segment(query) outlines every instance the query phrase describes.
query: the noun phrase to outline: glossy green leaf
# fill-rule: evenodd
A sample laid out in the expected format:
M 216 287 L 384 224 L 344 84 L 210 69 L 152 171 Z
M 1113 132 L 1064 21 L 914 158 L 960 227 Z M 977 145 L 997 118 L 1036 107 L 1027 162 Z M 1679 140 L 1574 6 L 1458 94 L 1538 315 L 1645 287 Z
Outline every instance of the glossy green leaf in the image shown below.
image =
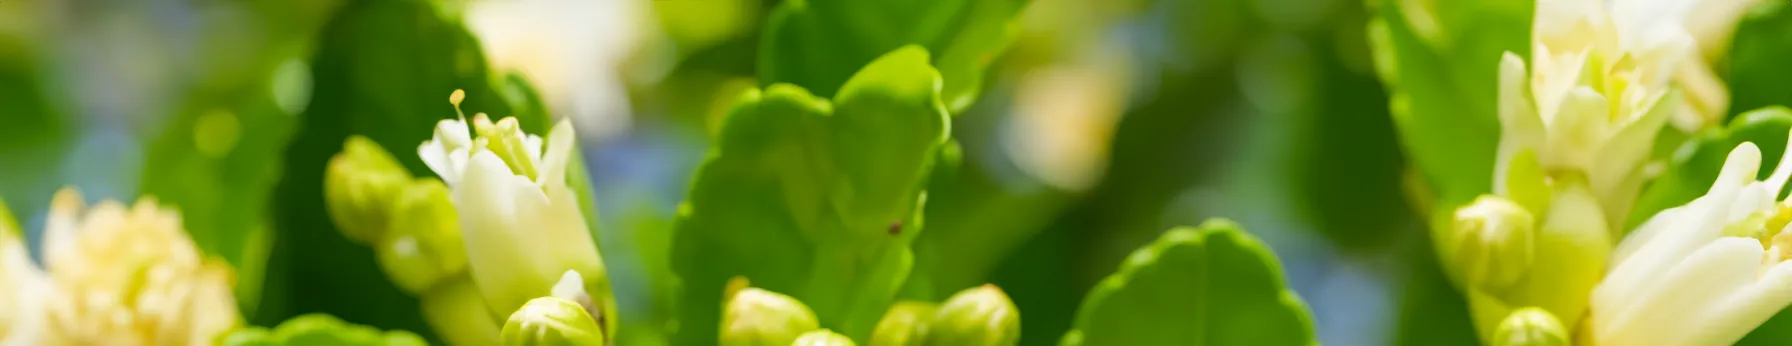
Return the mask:
M 387 331 L 383 332 L 371 327 L 352 324 L 326 314 L 307 314 L 287 320 L 271 330 L 263 328 L 251 328 L 236 331 L 226 337 L 223 344 L 229 346 L 279 346 L 324 345 L 347 346 L 423 346 L 429 344 L 416 334 L 400 330 Z
M 811 306 L 825 327 L 863 340 L 894 297 L 913 264 L 909 246 L 921 227 L 917 216 L 923 200 L 922 191 L 936 153 L 947 137 L 948 118 L 939 98 L 940 78 L 921 47 L 906 47 L 881 57 L 853 77 L 830 102 L 794 85 L 779 84 L 746 93 L 725 120 L 707 159 L 699 168 L 674 230 L 673 268 L 683 280 L 679 344 L 713 344 L 724 283 L 736 275 L 749 278 L 755 286 L 790 295 Z
M 1762 150 L 1762 163 L 1757 179 L 1765 179 L 1777 164 L 1786 145 L 1788 130 L 1792 128 L 1792 110 L 1782 107 L 1771 107 L 1746 112 L 1732 119 L 1726 127 L 1708 129 L 1698 134 L 1680 147 L 1670 160 L 1667 170 L 1645 187 L 1623 230 L 1628 232 L 1660 211 L 1685 204 L 1705 194 L 1715 179 L 1730 151 L 1743 142 L 1753 142 Z
M 1172 229 L 1155 241 L 1130 255 L 1117 273 L 1100 282 L 1085 299 L 1076 319 L 1074 328 L 1063 340 L 1062 345 L 1317 345 L 1310 314 L 1302 301 L 1285 286 L 1280 264 L 1266 247 L 1228 220 L 1212 220 L 1198 227 Z
M 759 74 L 762 85 L 781 83 L 795 84 L 823 97 L 833 96 L 856 70 L 884 53 L 908 45 L 919 45 L 934 53 L 932 62 L 943 76 L 942 100 L 953 110 L 962 110 L 976 99 L 982 87 L 983 70 L 1005 50 L 1015 34 L 1014 19 L 1027 0 L 943 0 L 897 1 L 794 0 L 781 2 L 768 19 L 759 50 Z

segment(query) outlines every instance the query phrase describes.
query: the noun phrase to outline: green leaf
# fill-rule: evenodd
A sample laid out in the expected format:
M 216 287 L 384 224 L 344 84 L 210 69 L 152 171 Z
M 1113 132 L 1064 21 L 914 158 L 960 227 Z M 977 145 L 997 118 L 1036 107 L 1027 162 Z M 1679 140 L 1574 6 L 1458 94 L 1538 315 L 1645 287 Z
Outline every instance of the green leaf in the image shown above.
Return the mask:
M 0 119 L 6 119 L 5 126 L 0 126 L 0 161 L 5 163 L 6 169 L 0 169 L 0 196 L 12 202 L 13 211 L 27 220 L 45 211 L 52 195 L 66 181 L 60 170 L 67 154 L 73 147 L 79 134 L 79 124 L 74 117 L 65 117 L 56 104 L 46 97 L 48 92 L 40 79 L 41 70 L 34 58 L 38 54 L 20 34 L 0 27 L 0 106 Z M 0 18 L 4 20 L 29 19 L 25 18 Z
M 251 328 L 239 330 L 226 337 L 224 345 L 233 346 L 333 345 L 338 346 L 420 346 L 429 345 L 423 339 L 415 334 L 400 330 L 382 332 L 374 328 L 360 325 L 351 324 L 326 314 L 307 314 L 290 319 L 271 330 L 263 328 Z
M 265 89 L 239 90 L 237 96 L 214 106 L 187 112 L 170 122 L 163 134 L 149 145 L 142 173 L 141 192 L 180 210 L 184 227 L 203 252 L 223 258 L 236 269 L 239 278 L 236 291 L 246 311 L 254 312 L 269 246 L 273 191 L 281 176 L 280 155 L 288 143 L 296 118 L 282 110 Z
M 882 54 L 907 45 L 919 45 L 936 54 L 932 61 L 944 78 L 942 98 L 953 111 L 964 109 L 976 99 L 982 87 L 983 70 L 1006 49 L 1016 33 L 1013 21 L 1027 0 L 942 0 L 896 1 L 793 0 L 781 2 L 768 19 L 759 52 L 759 73 L 762 85 L 781 83 L 795 84 L 823 97 L 833 96 L 854 72 Z
M 1645 187 L 1624 229 L 1627 233 L 1660 211 L 1685 204 L 1705 194 L 1715 179 L 1729 153 L 1738 145 L 1744 142 L 1753 142 L 1762 150 L 1762 162 L 1757 179 L 1765 179 L 1777 164 L 1786 145 L 1788 130 L 1792 128 L 1792 111 L 1784 107 L 1770 107 L 1743 113 L 1732 119 L 1726 127 L 1706 129 L 1682 145 L 1672 157 L 1667 170 Z
M 1792 55 L 1792 7 L 1782 1 L 1763 1 L 1749 12 L 1739 24 L 1732 40 L 1729 61 L 1728 81 L 1731 94 L 1730 110 L 1732 114 L 1764 107 L 1779 105 L 1792 105 L 1792 70 L 1784 66 L 1787 57 Z
M 1792 309 L 1784 309 L 1772 317 L 1736 343 L 1734 346 L 1768 346 L 1792 344 Z
M 1393 344 L 1401 346 L 1453 345 L 1477 345 L 1479 341 L 1466 296 L 1453 285 L 1441 266 L 1429 235 L 1420 235 L 1400 257 L 1407 266 L 1407 275 L 1402 278 L 1400 300 Z
M 1379 0 L 1376 5 L 1378 17 L 1370 26 L 1371 41 L 1379 71 L 1392 96 L 1390 107 L 1404 147 L 1413 163 L 1438 195 L 1440 206 L 1451 209 L 1491 189 L 1495 152 L 1500 132 L 1497 117 L 1497 74 L 1502 53 L 1509 51 L 1528 57 L 1530 20 L 1533 3 L 1526 0 L 1413 1 Z
M 920 229 L 918 214 L 923 200 L 921 192 L 937 151 L 947 138 L 948 118 L 939 98 L 940 76 L 928 63 L 928 53 L 919 47 L 904 47 L 873 62 L 852 78 L 831 102 L 794 85 L 779 84 L 746 93 L 725 120 L 706 161 L 699 168 L 675 226 L 672 269 L 683 279 L 679 344 L 713 344 L 724 285 L 732 276 L 745 276 L 757 287 L 791 295 L 812 307 L 826 328 L 863 340 L 894 297 L 913 263 L 909 246 Z
M 1155 241 L 1130 255 L 1117 273 L 1100 282 L 1087 296 L 1077 316 L 1074 329 L 1063 340 L 1063 345 L 1317 345 L 1310 313 L 1295 293 L 1285 287 L 1280 266 L 1269 249 L 1228 220 L 1211 220 L 1198 227 L 1172 229 Z

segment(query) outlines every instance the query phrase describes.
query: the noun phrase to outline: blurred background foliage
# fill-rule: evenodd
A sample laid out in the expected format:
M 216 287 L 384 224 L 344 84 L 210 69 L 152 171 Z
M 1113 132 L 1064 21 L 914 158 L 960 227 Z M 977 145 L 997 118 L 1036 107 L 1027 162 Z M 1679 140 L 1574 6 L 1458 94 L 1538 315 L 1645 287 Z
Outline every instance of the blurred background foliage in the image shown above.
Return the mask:
M 325 312 L 347 322 L 411 331 L 439 343 L 410 298 L 386 280 L 369 248 L 345 240 L 328 220 L 320 189 L 324 164 L 349 134 L 366 135 L 394 153 L 415 175 L 428 172 L 411 149 L 430 135 L 434 121 L 455 116 L 445 97 L 454 89 L 467 90 L 466 114 L 517 115 L 529 129 L 545 132 L 549 117 L 569 117 L 578 126 L 595 228 L 622 310 L 621 345 L 665 345 L 683 328 L 714 328 L 678 321 L 680 281 L 672 269 L 674 220 L 719 124 L 744 91 L 786 81 L 826 99 L 867 62 L 897 47 L 914 44 L 931 50 L 931 64 L 941 72 L 951 134 L 926 182 L 925 228 L 913 241 L 914 264 L 899 298 L 930 301 L 991 281 L 1009 293 L 1024 315 L 1022 345 L 1053 345 L 1076 324 L 1079 302 L 1131 254 L 1172 228 L 1219 216 L 1234 219 L 1280 259 L 1286 284 L 1306 302 L 1321 342 L 1334 345 L 1471 344 L 1474 338 L 1464 304 L 1435 261 L 1426 229 L 1454 206 L 1487 191 L 1496 130 L 1493 83 L 1500 51 L 1527 52 L 1530 0 L 1259 0 L 933 0 L 916 2 L 816 0 L 580 0 L 58 1 L 7 0 L 0 6 L 0 193 L 36 240 L 51 191 L 72 183 L 97 196 L 127 198 L 146 193 L 178 207 L 200 248 L 236 266 L 239 300 L 252 325 L 269 326 L 306 313 Z M 1745 18 L 1731 48 L 1732 115 L 1791 101 L 1792 81 L 1778 65 L 1792 48 L 1792 9 L 1771 0 Z M 1783 109 L 1740 116 L 1684 145 L 1662 144 L 1661 158 L 1689 163 L 1648 188 L 1641 209 L 1672 206 L 1704 190 L 1727 148 L 1740 140 L 1771 145 L 1792 121 Z M 1759 333 L 1744 341 L 1774 344 L 1785 337 Z

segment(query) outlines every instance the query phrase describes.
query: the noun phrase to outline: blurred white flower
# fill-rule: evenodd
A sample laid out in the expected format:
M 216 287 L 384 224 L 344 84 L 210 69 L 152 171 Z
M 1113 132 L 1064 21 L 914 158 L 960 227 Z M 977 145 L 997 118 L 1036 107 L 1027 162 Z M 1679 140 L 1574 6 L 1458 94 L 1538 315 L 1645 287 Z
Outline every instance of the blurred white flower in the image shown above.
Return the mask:
M 54 197 L 44 236 L 44 257 L 49 289 L 45 297 L 46 345 L 213 345 L 227 332 L 239 325 L 239 314 L 232 290 L 234 277 L 228 265 L 216 259 L 205 258 L 182 227 L 178 213 L 158 206 L 154 200 L 147 197 L 128 207 L 113 201 L 105 201 L 88 209 L 78 191 L 65 188 Z
M 38 345 L 43 343 L 44 322 L 43 313 L 43 299 L 47 293 L 48 283 L 44 273 L 33 263 L 20 233 L 4 206 L 0 204 L 0 346 L 17 346 Z
M 644 18 L 652 18 L 643 0 L 481 0 L 470 3 L 465 16 L 468 27 L 481 41 L 486 57 L 500 71 L 516 70 L 525 74 L 541 93 L 552 113 L 573 119 L 580 132 L 597 139 L 628 129 L 630 108 L 625 81 L 618 71 L 643 39 Z
M 1706 194 L 1687 204 L 1658 213 L 1633 232 L 1614 251 L 1611 270 L 1593 291 L 1589 329 L 1594 344 L 1638 346 L 1657 345 L 1728 345 L 1734 343 L 1792 303 L 1792 266 L 1785 261 L 1792 253 L 1792 232 L 1784 231 L 1792 217 L 1792 201 L 1775 201 L 1792 173 L 1792 154 L 1783 158 L 1767 180 L 1756 181 L 1762 153 L 1753 143 L 1743 143 L 1730 153 L 1718 177 Z
M 1092 187 L 1105 172 L 1111 138 L 1124 112 L 1129 79 L 1125 56 L 1112 47 L 1092 47 L 1085 56 L 1079 56 L 1073 61 L 1046 67 L 1022 77 L 1015 92 L 1012 115 L 1002 129 L 1000 146 L 1023 172 L 1055 188 L 1070 191 L 1082 191 Z

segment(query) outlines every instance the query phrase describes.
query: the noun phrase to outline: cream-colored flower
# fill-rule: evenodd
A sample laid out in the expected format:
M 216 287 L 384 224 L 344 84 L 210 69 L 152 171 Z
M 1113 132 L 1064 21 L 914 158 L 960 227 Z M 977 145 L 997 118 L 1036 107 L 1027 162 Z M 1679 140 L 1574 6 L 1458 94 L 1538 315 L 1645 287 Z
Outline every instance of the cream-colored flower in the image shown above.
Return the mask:
M 0 202 L 0 346 L 25 346 L 42 344 L 44 331 L 43 300 L 47 293 L 47 279 L 31 260 L 20 233 L 8 210 Z
M 576 270 L 582 273 L 603 273 L 603 268 L 576 196 L 565 184 L 564 175 L 573 144 L 571 125 L 563 120 L 550 135 L 551 143 L 545 156 L 526 147 L 539 147 L 539 144 L 526 144 L 524 149 L 502 156 L 489 148 L 503 145 L 476 146 L 462 173 L 460 181 L 451 186 L 453 199 L 458 210 L 471 273 L 494 312 L 506 316 L 529 300 L 548 294 L 555 281 L 567 270 Z M 518 132 L 490 139 L 483 132 L 480 142 L 526 143 Z M 514 123 L 514 117 L 501 122 Z M 538 139 L 526 142 L 540 143 Z
M 1734 343 L 1792 302 L 1792 265 L 1785 261 L 1792 253 L 1792 232 L 1784 231 L 1792 215 L 1792 201 L 1775 201 L 1792 173 L 1792 155 L 1785 156 L 1766 181 L 1756 181 L 1762 153 L 1753 143 L 1744 143 L 1733 150 L 1708 193 L 1687 204 L 1658 213 L 1630 234 L 1614 252 L 1612 269 L 1592 292 L 1589 337 L 1597 345 L 1647 346 L 1652 345 L 1726 345 Z
M 178 212 L 160 207 L 154 200 L 146 197 L 129 207 L 110 200 L 88 208 L 77 190 L 65 189 L 55 195 L 45 233 L 44 260 L 52 294 L 46 301 L 47 345 L 211 345 L 239 323 L 239 313 L 231 290 L 234 278 L 228 265 L 216 259 L 205 258 L 183 229 Z
M 570 270 L 582 274 L 586 292 L 592 292 L 598 320 L 612 331 L 616 320 L 607 276 L 575 192 L 566 183 L 566 172 L 577 142 L 572 125 L 563 119 L 550 131 L 544 151 L 542 138 L 524 133 L 514 116 L 494 122 L 481 113 L 472 119 L 472 132 L 479 137 L 470 139 L 458 120 L 446 120 L 438 124 L 435 136 L 419 148 L 427 164 L 448 183 L 460 223 L 469 273 L 495 318 L 505 318 L 532 299 L 551 294 L 557 280 Z M 468 153 L 463 163 L 457 161 L 461 152 Z
M 1552 176 L 1582 175 L 1607 212 L 1607 221 L 1616 220 L 1634 198 L 1643 180 L 1638 172 L 1648 155 L 1656 134 L 1678 108 L 1679 95 L 1669 92 L 1670 78 L 1695 44 L 1676 22 L 1638 15 L 1621 1 L 1610 5 L 1600 1 L 1539 1 L 1536 12 L 1531 65 L 1509 51 L 1501 60 L 1499 110 L 1502 130 L 1496 166 L 1495 194 L 1506 195 L 1506 172 L 1521 152 L 1535 151 L 1537 163 Z
M 1553 175 L 1571 174 L 1584 175 L 1605 211 L 1609 223 L 1624 218 L 1647 176 L 1640 172 L 1661 127 L 1670 122 L 1689 133 L 1719 119 L 1728 108 L 1728 92 L 1706 61 L 1716 57 L 1698 54 L 1698 48 L 1729 40 L 1726 25 L 1733 26 L 1743 7 L 1757 0 L 1721 0 L 1700 2 L 1692 0 L 1544 0 L 1537 3 L 1534 20 L 1532 57 L 1529 66 L 1515 54 L 1508 53 L 1501 62 L 1499 108 L 1502 130 L 1496 175 L 1503 175 L 1511 160 L 1522 151 L 1534 151 L 1542 167 Z M 1503 194 L 1504 178 L 1495 181 L 1495 192 Z M 1687 27 L 1697 27 L 1700 35 L 1691 34 Z

